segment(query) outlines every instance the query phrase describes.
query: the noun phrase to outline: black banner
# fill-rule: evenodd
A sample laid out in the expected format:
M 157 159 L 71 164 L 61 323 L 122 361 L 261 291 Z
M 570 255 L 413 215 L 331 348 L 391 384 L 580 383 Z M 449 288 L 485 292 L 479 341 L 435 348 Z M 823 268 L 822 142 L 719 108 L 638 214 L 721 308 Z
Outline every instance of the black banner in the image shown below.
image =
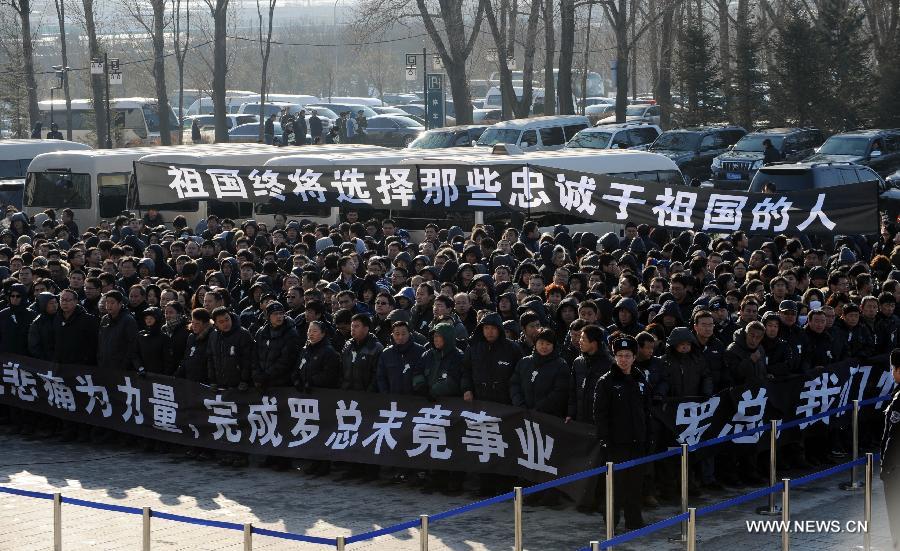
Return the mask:
M 597 447 L 594 427 L 506 405 L 449 398 L 434 403 L 418 397 L 319 389 L 304 395 L 291 388 L 276 388 L 264 392 L 227 390 L 216 392 L 204 385 L 170 377 L 104 370 L 94 367 L 56 364 L 14 355 L 0 355 L 0 403 L 132 434 L 182 444 L 244 453 L 377 464 L 396 467 L 504 474 L 540 482 L 592 468 L 604 460 Z M 654 414 L 668 430 L 668 442 L 693 444 L 761 426 L 770 419 L 799 420 L 860 400 L 890 394 L 894 384 L 884 356 L 864 363 L 845 361 L 833 364 L 813 377 L 729 389 L 705 400 L 669 404 Z M 843 421 L 849 414 L 845 413 L 800 424 L 799 430 Z M 735 445 L 767 444 L 759 433 L 734 440 Z M 580 488 L 564 488 L 575 495 Z
M 687 187 L 676 183 L 657 181 L 656 172 L 646 172 L 650 180 L 591 174 L 523 164 L 453 165 L 334 166 L 293 168 L 277 167 L 215 167 L 135 162 L 138 204 L 163 206 L 190 200 L 211 200 L 328 207 L 343 206 L 426 212 L 431 209 L 466 211 L 514 210 L 532 214 L 555 212 L 603 222 L 622 223 L 629 221 L 680 230 L 762 233 L 835 233 L 848 234 L 873 233 L 879 230 L 877 185 L 872 182 L 820 189 L 766 194 Z

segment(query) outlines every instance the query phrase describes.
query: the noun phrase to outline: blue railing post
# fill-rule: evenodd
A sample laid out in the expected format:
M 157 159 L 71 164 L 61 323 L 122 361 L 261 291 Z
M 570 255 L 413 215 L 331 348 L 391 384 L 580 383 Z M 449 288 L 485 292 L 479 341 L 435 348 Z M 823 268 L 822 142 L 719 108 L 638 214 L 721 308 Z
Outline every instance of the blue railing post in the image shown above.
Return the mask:
M 782 540 L 782 551 L 789 551 L 790 545 L 790 531 L 789 527 L 790 519 L 790 478 L 785 478 L 781 480 L 783 484 L 782 495 L 782 518 L 784 526 L 783 525 Z
M 853 407 L 852 412 L 852 460 L 855 461 L 859 458 L 858 441 L 859 433 L 858 434 L 859 406 L 859 400 L 855 399 L 852 402 Z M 850 470 L 850 478 L 849 482 L 841 483 L 840 488 L 847 491 L 856 491 L 862 487 L 857 479 L 857 467 L 854 465 Z
M 772 487 L 777 484 L 777 439 L 778 427 L 780 420 L 770 420 L 770 459 L 769 464 L 769 486 Z M 771 493 L 768 498 L 769 503 L 768 507 L 761 507 L 757 508 L 757 514 L 773 516 L 780 514 L 780 509 L 776 502 L 776 497 L 774 493 Z

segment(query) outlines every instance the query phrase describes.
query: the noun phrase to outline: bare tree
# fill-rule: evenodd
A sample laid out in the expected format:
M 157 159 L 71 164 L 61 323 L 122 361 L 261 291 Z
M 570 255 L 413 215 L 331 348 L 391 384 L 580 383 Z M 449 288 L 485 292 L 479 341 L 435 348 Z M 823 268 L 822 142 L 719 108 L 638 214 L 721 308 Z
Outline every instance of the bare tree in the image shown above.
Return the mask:
M 226 99 L 227 74 L 228 70 L 228 59 L 227 38 L 229 5 L 230 0 L 204 0 L 210 11 L 213 21 L 213 38 L 212 97 L 213 101 L 215 132 L 215 142 L 228 142 L 229 138 L 226 119 L 227 110 Z
M 876 60 L 879 65 L 879 69 L 883 71 L 885 64 L 894 62 L 896 55 L 895 49 L 900 31 L 900 0 L 861 0 L 873 45 Z
M 655 94 L 656 99 L 660 107 L 660 124 L 662 128 L 668 129 L 671 123 L 672 105 L 671 89 L 672 85 L 672 69 L 674 53 L 674 39 L 675 31 L 674 23 L 675 11 L 680 0 L 661 0 L 660 5 L 661 22 L 659 29 L 659 43 L 661 47 L 659 58 L 659 69 Z
M 94 109 L 95 129 L 98 148 L 106 147 L 107 141 L 107 112 L 104 99 L 105 82 L 104 75 L 91 74 L 92 101 Z M 88 37 L 89 58 L 101 58 L 101 49 L 97 34 L 94 0 L 82 0 L 83 12 L 83 24 Z
M 259 136 L 260 140 L 264 140 L 265 112 L 265 105 L 268 86 L 267 74 L 272 42 L 273 25 L 274 11 L 276 6 L 277 0 L 267 0 L 268 4 L 268 11 L 267 32 L 264 40 L 263 37 L 263 10 L 261 0 L 256 0 L 257 13 L 258 17 L 258 33 L 259 39 L 258 44 L 260 56 L 262 61 L 260 87 L 260 105 Z
M 499 26 L 493 5 L 489 0 L 485 0 L 485 14 L 495 44 L 500 71 L 500 77 L 502 117 L 506 119 L 512 115 L 518 118 L 528 116 L 532 102 L 533 92 L 533 71 L 538 23 L 542 0 L 532 0 L 529 15 L 524 48 L 522 95 L 519 100 L 513 86 L 511 71 L 509 67 L 508 59 L 512 57 L 512 51 L 510 47 L 509 34 L 516 28 L 505 23 Z M 512 14 L 501 12 L 501 23 L 515 18 Z M 500 6 L 501 10 L 510 10 L 508 1 L 502 0 Z
M 543 114 L 548 115 L 553 115 L 556 111 L 556 101 L 554 63 L 553 62 L 556 44 L 555 35 L 555 31 L 554 4 L 553 0 L 545 0 L 543 8 L 545 43 L 544 90 Z
M 143 1 L 131 0 L 126 0 L 123 5 L 130 14 L 150 36 L 152 45 L 153 57 L 152 73 L 154 78 L 157 103 L 157 112 L 159 123 L 161 145 L 172 145 L 172 130 L 170 122 L 170 113 L 165 70 L 165 33 L 167 25 L 167 18 L 165 12 L 166 0 L 147 0 L 152 11 L 152 18 L 149 22 L 143 10 L 145 5 Z
M 27 92 L 29 120 L 32 126 L 41 119 L 38 105 L 37 92 L 34 64 L 33 41 L 31 26 L 31 15 L 32 11 L 31 0 L 0 0 L 0 6 L 7 5 L 13 8 L 19 18 L 21 26 L 22 54 L 25 84 Z
M 66 119 L 66 139 L 71 141 L 73 137 L 73 126 L 71 106 L 71 98 L 69 81 L 67 68 L 68 64 L 67 39 L 65 20 L 65 0 L 54 0 L 57 16 L 60 35 L 60 46 L 61 64 L 63 68 L 62 78 L 63 90 L 66 106 L 65 121 Z
M 560 0 L 560 49 L 558 59 L 558 75 L 557 82 L 559 101 L 559 114 L 575 114 L 575 107 L 573 101 L 573 75 L 572 71 L 574 60 L 575 32 L 575 0 Z
M 718 17 L 719 53 L 719 63 L 722 89 L 725 100 L 724 112 L 728 115 L 731 111 L 733 100 L 733 91 L 731 85 L 732 74 L 731 69 L 731 56 L 730 23 L 729 8 L 730 0 L 715 0 L 715 4 Z
M 184 109 L 184 83 L 185 61 L 190 42 L 190 16 L 191 10 L 187 0 L 185 1 L 184 28 L 182 31 L 182 13 L 181 8 L 182 0 L 172 0 L 172 17 L 173 31 L 172 35 L 174 52 L 176 61 L 179 85 L 178 110 L 178 115 L 179 125 L 183 125 Z M 183 144 L 183 131 L 178 131 L 178 143 Z

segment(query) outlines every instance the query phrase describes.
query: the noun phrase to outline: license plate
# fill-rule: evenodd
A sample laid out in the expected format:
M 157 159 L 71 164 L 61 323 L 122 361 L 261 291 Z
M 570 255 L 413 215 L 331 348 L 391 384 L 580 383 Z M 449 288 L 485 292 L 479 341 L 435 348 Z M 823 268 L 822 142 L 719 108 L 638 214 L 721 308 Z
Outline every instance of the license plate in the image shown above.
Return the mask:
M 729 172 L 727 173 L 726 174 L 726 179 L 729 180 L 741 180 L 742 178 L 742 173 Z

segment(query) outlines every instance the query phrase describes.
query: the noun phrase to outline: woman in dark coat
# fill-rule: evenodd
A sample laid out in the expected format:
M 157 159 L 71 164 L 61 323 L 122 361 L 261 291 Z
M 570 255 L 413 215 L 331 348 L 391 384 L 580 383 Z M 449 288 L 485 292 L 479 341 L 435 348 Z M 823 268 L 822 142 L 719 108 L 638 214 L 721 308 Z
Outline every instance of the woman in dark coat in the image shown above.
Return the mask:
M 510 384 L 511 397 L 513 405 L 554 415 L 560 418 L 565 418 L 567 412 L 568 396 L 569 367 L 556 351 L 556 334 L 551 330 L 545 329 L 536 337 L 534 353 L 521 359 L 513 374 Z
M 333 347 L 328 336 L 328 330 L 324 321 L 316 320 L 309 322 L 306 344 L 300 352 L 298 365 L 294 371 L 292 378 L 293 384 L 298 391 L 308 393 L 314 388 L 328 388 L 335 389 L 340 388 L 341 382 L 342 363 L 340 354 Z M 304 470 L 306 474 L 320 476 L 328 474 L 331 468 L 331 463 L 326 460 L 318 460 L 310 463 Z

